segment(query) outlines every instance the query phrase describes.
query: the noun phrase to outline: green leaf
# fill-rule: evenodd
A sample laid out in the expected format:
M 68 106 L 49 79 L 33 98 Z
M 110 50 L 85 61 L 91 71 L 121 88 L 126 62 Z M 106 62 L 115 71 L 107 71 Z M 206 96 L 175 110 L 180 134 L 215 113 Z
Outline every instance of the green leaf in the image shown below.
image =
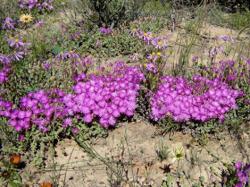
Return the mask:
M 55 55 L 59 54 L 62 50 L 60 46 L 54 46 L 56 47 L 52 48 L 52 53 Z

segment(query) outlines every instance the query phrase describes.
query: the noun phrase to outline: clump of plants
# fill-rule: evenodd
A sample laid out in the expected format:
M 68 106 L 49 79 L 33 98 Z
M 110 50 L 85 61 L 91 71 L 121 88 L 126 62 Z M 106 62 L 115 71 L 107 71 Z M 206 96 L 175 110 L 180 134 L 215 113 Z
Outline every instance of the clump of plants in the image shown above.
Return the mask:
M 18 4 L 21 9 L 31 10 L 36 8 L 41 11 L 46 10 L 46 11 L 50 11 L 53 10 L 53 0 L 33 0 L 29 1 L 25 0 L 18 0 Z
M 226 165 L 227 170 L 223 170 L 222 175 L 222 184 L 227 186 L 230 187 L 244 187 L 249 185 L 249 178 L 250 168 L 250 164 L 239 161 L 233 164 Z
M 226 113 L 232 109 L 236 108 L 236 99 L 242 96 L 242 92 L 232 89 L 222 82 L 215 80 L 210 80 L 203 77 L 198 76 L 194 77 L 192 81 L 188 82 L 185 78 L 180 77 L 176 77 L 166 76 L 161 79 L 162 83 L 159 85 L 158 89 L 151 99 L 152 115 L 153 119 L 158 120 L 164 118 L 168 115 L 176 121 L 187 121 L 191 120 L 198 121 L 207 121 L 214 118 L 218 118 L 223 121 Z
M 0 161 L 0 185 L 5 186 L 18 186 L 16 187 L 22 186 L 22 179 L 20 175 L 20 172 L 24 164 L 24 160 L 23 162 L 22 157 L 20 154 L 12 154 L 9 156 L 9 160 L 7 162 L 7 158 L 1 158 Z
M 85 3 L 82 2 L 83 5 L 87 5 L 84 7 L 86 10 L 86 6 L 88 8 L 92 11 L 92 15 L 90 15 L 89 20 L 93 22 L 99 26 L 108 26 L 115 27 L 121 24 L 121 23 L 135 19 L 138 15 L 139 11 L 142 7 L 146 0 L 141 1 L 135 0 L 124 1 L 124 0 L 115 1 L 113 0 L 109 1 L 105 0 L 91 0 L 93 1 L 88 1 Z

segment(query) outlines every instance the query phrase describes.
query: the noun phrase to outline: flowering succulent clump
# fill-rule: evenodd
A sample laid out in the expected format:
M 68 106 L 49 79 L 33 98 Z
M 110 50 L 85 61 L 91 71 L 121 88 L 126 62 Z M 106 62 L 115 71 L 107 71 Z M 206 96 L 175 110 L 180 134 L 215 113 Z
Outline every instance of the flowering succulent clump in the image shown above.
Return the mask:
M 12 109 L 13 105 L 11 102 L 3 100 L 4 99 L 0 98 L 0 116 L 8 118 L 9 116 L 10 118 L 10 113 Z
M 231 88 L 226 84 L 217 79 L 210 80 L 204 77 L 200 76 L 194 76 L 192 81 L 189 82 L 186 78 L 180 77 L 165 76 L 161 78 L 161 83 L 157 90 L 152 96 L 150 101 L 151 107 L 151 117 L 157 121 L 169 116 L 177 122 L 195 120 L 193 121 L 207 121 L 211 119 L 216 119 L 218 118 L 223 121 L 226 113 L 232 109 L 238 108 L 235 100 L 243 95 L 241 91 L 235 90 Z
M 143 75 L 137 67 L 129 67 L 121 62 L 117 62 L 110 73 L 103 75 L 91 75 L 84 80 L 77 82 L 73 89 L 74 89 L 74 94 L 69 94 L 64 97 L 64 101 L 66 108 L 66 110 L 69 115 L 80 114 L 83 116 L 83 121 L 87 123 L 91 123 L 95 118 L 98 118 L 101 125 L 106 128 L 110 126 L 114 126 L 116 122 L 117 118 L 123 115 L 129 116 L 133 116 L 136 108 L 136 98 L 138 94 L 139 86 L 140 82 L 144 79 Z
M 61 119 L 65 116 L 64 109 L 62 103 L 62 98 L 64 97 L 65 93 L 58 89 L 48 91 L 40 90 L 36 92 L 32 92 L 28 94 L 20 99 L 20 105 L 18 108 L 14 108 L 9 102 L 2 101 L 2 106 L 3 110 L 0 114 L 0 116 L 7 118 L 9 122 L 9 125 L 13 127 L 17 132 L 23 131 L 27 131 L 32 125 L 36 125 L 42 132 L 47 132 L 49 129 L 49 125 L 53 119 Z
M 6 17 L 3 22 L 2 25 L 2 29 L 7 30 L 14 30 L 15 28 L 15 22 L 12 18 L 8 17 Z
M 118 62 L 112 66 L 112 71 L 107 74 L 101 75 L 96 75 L 92 74 L 88 76 L 82 73 L 77 77 L 75 86 L 73 87 L 74 93 L 72 94 L 67 94 L 58 89 L 48 90 L 49 91 L 41 90 L 29 93 L 20 99 L 20 103 L 18 108 L 15 108 L 8 102 L 0 100 L 0 117 L 4 117 L 8 119 L 10 125 L 18 132 L 27 131 L 33 125 L 37 126 L 43 133 L 49 131 L 49 126 L 52 120 L 62 120 L 62 126 L 66 128 L 72 125 L 72 118 L 75 116 L 79 116 L 85 123 L 90 123 L 97 118 L 102 126 L 105 127 L 114 126 L 118 118 L 123 115 L 128 116 L 133 116 L 136 106 L 138 91 L 140 87 L 140 82 L 145 78 L 138 67 L 131 67 L 127 66 L 122 62 Z
M 31 10 L 35 8 L 37 8 L 39 10 L 45 10 L 49 11 L 53 10 L 53 0 L 19 0 L 18 3 L 18 4 L 21 9 L 26 9 Z

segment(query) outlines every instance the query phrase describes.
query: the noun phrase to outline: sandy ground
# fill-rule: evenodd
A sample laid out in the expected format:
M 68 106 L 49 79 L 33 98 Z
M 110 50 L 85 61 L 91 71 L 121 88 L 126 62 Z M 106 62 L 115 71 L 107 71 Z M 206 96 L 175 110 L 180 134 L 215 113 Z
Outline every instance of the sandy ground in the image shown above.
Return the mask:
M 220 140 L 211 138 L 205 146 L 200 145 L 189 135 L 185 135 L 181 133 L 176 133 L 171 136 L 161 136 L 155 135 L 157 128 L 151 125 L 140 122 L 124 124 L 122 126 L 112 131 L 106 139 L 98 139 L 92 147 L 99 155 L 106 159 L 112 161 L 113 165 L 117 172 L 121 172 L 124 178 L 126 178 L 125 172 L 127 172 L 128 179 L 126 183 L 125 182 L 120 186 L 148 186 L 159 187 L 167 174 L 180 178 L 173 182 L 172 187 L 177 186 L 176 182 L 180 182 L 182 186 L 190 186 L 199 180 L 200 176 L 204 178 L 206 186 L 210 186 L 214 183 L 220 184 L 222 168 L 224 168 L 223 163 L 228 163 L 239 160 L 249 161 L 250 151 L 250 128 L 246 124 L 246 130 L 242 133 L 238 139 L 225 132 L 221 132 L 220 136 Z M 97 159 L 90 158 L 76 142 L 72 140 L 67 139 L 58 143 L 55 149 L 57 156 L 52 160 L 51 158 L 47 160 L 46 170 L 52 169 L 55 163 L 57 171 L 50 171 L 38 172 L 34 178 L 38 183 L 45 180 L 50 181 L 54 177 L 60 186 L 75 187 L 107 187 L 111 186 L 109 183 L 110 176 L 105 164 Z M 169 153 L 166 159 L 161 162 L 157 155 L 157 151 L 161 145 L 166 146 Z M 175 159 L 173 151 L 183 146 L 184 155 L 179 161 Z M 115 162 L 122 163 L 117 170 Z M 128 181 L 137 181 L 133 183 Z

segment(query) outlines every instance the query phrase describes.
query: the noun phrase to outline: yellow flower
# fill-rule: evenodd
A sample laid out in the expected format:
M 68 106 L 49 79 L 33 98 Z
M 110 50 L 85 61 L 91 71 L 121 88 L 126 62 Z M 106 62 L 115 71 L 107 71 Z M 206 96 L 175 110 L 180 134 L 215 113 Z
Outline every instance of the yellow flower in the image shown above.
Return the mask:
M 157 52 L 157 55 L 160 56 L 161 56 L 161 52 Z
M 163 42 L 162 41 L 158 41 L 158 45 L 161 46 L 163 45 Z
M 33 19 L 32 15 L 30 14 L 23 14 L 21 15 L 19 20 L 24 23 L 28 23 L 32 21 Z
M 184 159 L 185 155 L 185 152 L 183 147 L 182 146 L 178 146 L 180 147 L 177 147 L 173 150 L 172 155 L 173 155 L 173 159 L 172 162 L 178 161 Z
M 134 28 L 133 27 L 132 32 L 136 32 L 137 30 L 138 29 Z

